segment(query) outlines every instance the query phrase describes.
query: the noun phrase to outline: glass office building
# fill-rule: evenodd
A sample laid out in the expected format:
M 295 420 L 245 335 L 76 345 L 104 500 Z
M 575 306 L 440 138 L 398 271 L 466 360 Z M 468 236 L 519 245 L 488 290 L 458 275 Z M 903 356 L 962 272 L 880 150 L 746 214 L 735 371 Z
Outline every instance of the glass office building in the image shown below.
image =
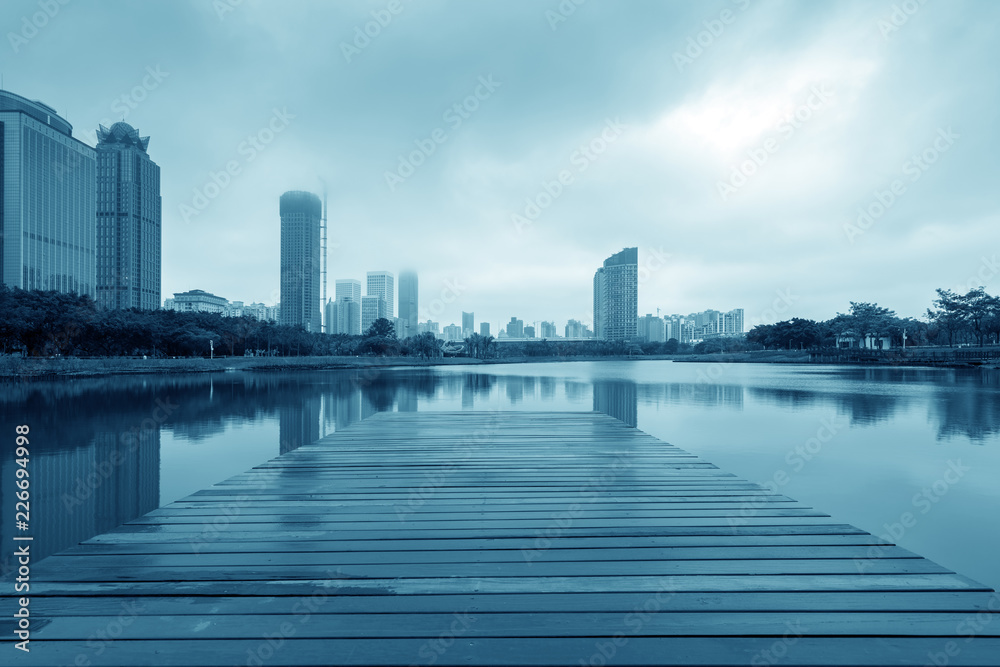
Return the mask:
M 4 284 L 10 287 L 71 292 L 96 297 L 96 151 L 72 137 L 72 126 L 47 106 L 6 91 L 0 91 L 0 247 L 0 275 Z
M 321 237 L 322 204 L 318 196 L 309 192 L 291 191 L 283 194 L 280 199 L 281 238 L 280 257 L 280 324 L 293 326 L 302 325 L 306 331 L 321 332 Z
M 138 308 L 152 310 L 160 307 L 161 293 L 161 215 L 160 170 L 147 153 L 149 137 L 141 137 L 136 129 L 124 122 L 116 122 L 109 128 L 99 125 L 97 152 L 97 175 L 98 197 L 97 221 L 97 302 L 103 307 L 110 309 Z

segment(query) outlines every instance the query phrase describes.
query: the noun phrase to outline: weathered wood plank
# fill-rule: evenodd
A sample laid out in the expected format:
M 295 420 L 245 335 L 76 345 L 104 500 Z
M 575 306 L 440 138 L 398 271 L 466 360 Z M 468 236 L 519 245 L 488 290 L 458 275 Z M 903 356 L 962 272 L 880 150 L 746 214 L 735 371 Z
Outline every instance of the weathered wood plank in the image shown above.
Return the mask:
M 36 643 L 19 664 L 163 665 L 412 665 L 745 664 L 855 665 L 926 664 L 953 642 L 960 650 L 947 653 L 949 665 L 995 665 L 1000 646 L 1000 598 L 987 587 L 784 496 L 738 477 L 606 416 L 593 413 L 382 413 L 33 565 L 31 589 Z M 975 641 L 966 641 L 968 619 L 979 622 Z M 94 641 L 116 626 L 115 642 Z

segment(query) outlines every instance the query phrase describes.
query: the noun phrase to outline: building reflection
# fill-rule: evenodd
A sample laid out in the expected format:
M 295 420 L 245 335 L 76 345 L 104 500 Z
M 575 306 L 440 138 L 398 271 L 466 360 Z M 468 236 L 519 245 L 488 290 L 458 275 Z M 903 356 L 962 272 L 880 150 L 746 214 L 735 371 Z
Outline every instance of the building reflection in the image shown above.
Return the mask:
M 631 427 L 637 427 L 638 388 L 636 382 L 624 381 L 596 381 L 593 385 L 593 410 L 604 413 L 624 422 Z

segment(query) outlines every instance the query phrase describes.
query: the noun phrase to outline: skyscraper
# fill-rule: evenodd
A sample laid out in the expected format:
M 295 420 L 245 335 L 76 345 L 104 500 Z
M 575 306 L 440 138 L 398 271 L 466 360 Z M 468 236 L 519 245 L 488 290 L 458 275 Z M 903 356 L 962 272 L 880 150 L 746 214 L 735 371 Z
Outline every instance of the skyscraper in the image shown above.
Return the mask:
M 96 224 L 97 200 L 96 150 L 72 137 L 72 126 L 48 106 L 0 89 L 0 278 L 4 284 L 13 287 L 71 292 L 96 297 Z
M 469 313 L 462 311 L 462 332 L 463 336 L 470 336 L 475 331 L 474 322 L 474 313 Z
M 161 283 L 161 216 L 160 169 L 150 158 L 147 152 L 149 137 L 141 137 L 136 129 L 123 121 L 109 127 L 99 126 L 97 152 L 97 301 L 103 307 L 111 309 L 139 308 L 149 310 L 157 309 L 160 305 Z
M 390 319 L 395 316 L 395 305 L 394 276 L 391 272 L 385 271 L 367 272 L 367 296 L 380 296 L 385 302 L 385 313 L 380 317 L 385 317 Z
M 399 308 L 398 313 L 400 324 L 397 334 L 400 339 L 417 335 L 418 315 L 418 280 L 416 272 L 410 271 L 402 271 L 399 277 Z
M 595 335 L 606 340 L 629 340 L 637 336 L 638 310 L 638 258 L 637 247 L 627 248 L 605 260 L 604 264 L 594 275 L 594 311 Z
M 360 328 L 362 333 L 366 332 L 377 319 L 387 317 L 387 308 L 385 300 L 379 295 L 367 295 L 361 298 L 361 323 Z
M 293 326 L 302 324 L 308 332 L 321 332 L 320 233 L 322 206 L 319 197 L 311 193 L 299 191 L 291 191 L 283 194 L 280 199 L 281 241 L 280 324 Z

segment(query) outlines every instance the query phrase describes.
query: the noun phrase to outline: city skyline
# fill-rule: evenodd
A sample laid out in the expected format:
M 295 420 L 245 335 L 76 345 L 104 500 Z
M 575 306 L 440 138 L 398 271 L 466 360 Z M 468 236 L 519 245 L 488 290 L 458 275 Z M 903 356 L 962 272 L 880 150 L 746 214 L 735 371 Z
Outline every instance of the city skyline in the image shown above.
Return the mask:
M 997 49 L 983 34 L 964 29 L 963 16 L 975 14 L 978 25 L 996 25 L 1000 8 L 987 3 L 927 4 L 899 20 L 889 6 L 727 2 L 683 7 L 637 2 L 624 11 L 587 3 L 566 18 L 553 6 L 490 5 L 407 8 L 363 48 L 354 45 L 355 31 L 372 20 L 368 4 L 288 2 L 280 7 L 247 1 L 221 11 L 212 4 L 149 2 L 124 12 L 120 3 L 64 7 L 30 38 L 9 39 L 3 87 L 52 107 L 75 126 L 74 136 L 94 147 L 98 125 L 124 121 L 155 138 L 163 179 L 163 295 L 198 288 L 255 302 L 277 302 L 277 197 L 287 189 L 330 190 L 330 275 L 362 275 L 369 266 L 412 267 L 422 276 L 422 300 L 446 304 L 436 320 L 460 322 L 460 312 L 474 310 L 481 321 L 589 319 L 592 302 L 585 285 L 595 263 L 616 247 L 640 246 L 640 267 L 658 252 L 671 258 L 642 284 L 639 313 L 745 307 L 748 324 L 794 315 L 822 319 L 847 310 L 851 300 L 878 302 L 905 315 L 922 316 L 935 289 L 997 284 L 1000 226 L 990 197 L 998 131 L 979 110 L 996 104 L 998 74 L 984 55 Z M 17 0 L 0 7 L 0 21 L 14 29 L 37 10 L 37 3 Z M 137 19 L 163 26 L 155 35 L 127 29 Z M 527 58 L 494 48 L 517 38 Z M 616 57 L 625 43 L 634 57 Z M 214 128 L 205 118 L 226 118 Z

